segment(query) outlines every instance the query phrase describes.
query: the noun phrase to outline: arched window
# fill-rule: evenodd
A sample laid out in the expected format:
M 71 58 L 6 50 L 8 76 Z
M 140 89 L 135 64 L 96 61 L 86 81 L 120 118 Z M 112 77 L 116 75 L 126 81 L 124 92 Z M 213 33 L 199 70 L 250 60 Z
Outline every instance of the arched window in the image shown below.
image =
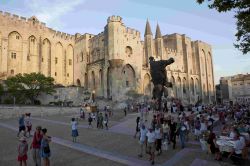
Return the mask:
M 194 79 L 192 77 L 191 79 L 190 88 L 193 95 L 195 91 L 194 84 Z
M 186 94 L 187 92 L 187 84 L 185 76 L 183 79 L 183 93 Z
M 131 47 L 129 46 L 128 45 L 125 49 L 125 53 L 129 58 L 133 53 L 133 51 Z

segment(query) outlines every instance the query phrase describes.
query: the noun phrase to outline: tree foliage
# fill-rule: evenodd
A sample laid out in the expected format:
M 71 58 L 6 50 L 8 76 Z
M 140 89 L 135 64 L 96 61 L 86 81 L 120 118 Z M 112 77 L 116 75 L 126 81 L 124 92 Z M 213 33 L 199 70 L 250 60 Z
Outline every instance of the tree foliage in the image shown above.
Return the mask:
M 9 93 L 13 96 L 17 98 L 29 99 L 32 102 L 30 103 L 34 103 L 35 99 L 42 93 L 48 94 L 52 94 L 54 92 L 53 85 L 54 79 L 51 77 L 47 77 L 40 73 L 31 73 L 29 74 L 19 74 L 13 77 L 9 77 L 6 81 L 7 88 Z
M 215 9 L 219 12 L 221 12 L 234 11 L 235 13 L 234 17 L 237 19 L 236 26 L 237 24 L 237 33 L 235 34 L 237 42 L 237 43 L 234 44 L 236 48 L 237 48 L 244 53 L 242 54 L 248 54 L 246 53 L 250 52 L 250 0 L 207 0 L 209 3 L 209 8 L 214 9 Z M 196 0 L 200 5 L 202 3 L 206 0 Z

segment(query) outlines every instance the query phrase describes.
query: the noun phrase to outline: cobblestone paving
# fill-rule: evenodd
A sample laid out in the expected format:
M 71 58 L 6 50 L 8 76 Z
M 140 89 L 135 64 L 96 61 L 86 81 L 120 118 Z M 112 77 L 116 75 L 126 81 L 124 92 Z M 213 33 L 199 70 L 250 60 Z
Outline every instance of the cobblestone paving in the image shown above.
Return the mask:
M 94 122 L 94 129 L 88 127 L 86 121 L 79 121 L 79 132 L 80 136 L 78 138 L 77 143 L 72 143 L 70 121 L 72 117 L 77 116 L 73 114 L 52 116 L 50 117 L 32 117 L 33 128 L 38 125 L 48 128 L 48 133 L 52 138 L 53 142 L 51 143 L 52 155 L 51 159 L 52 165 L 59 166 L 63 165 L 67 166 L 90 165 L 109 165 L 113 166 L 120 165 L 149 165 L 148 157 L 145 153 L 142 159 L 137 158 L 139 148 L 138 139 L 134 139 L 132 135 L 135 133 L 135 120 L 138 114 L 130 114 L 124 118 L 120 112 L 119 116 L 114 115 L 113 120 L 111 117 L 111 127 L 108 131 L 97 129 Z M 167 151 L 164 151 L 161 156 L 156 156 L 156 165 L 177 166 L 198 166 L 198 164 L 215 166 L 220 165 L 232 165 L 227 161 L 219 163 L 214 161 L 212 155 L 202 152 L 198 142 L 195 141 L 191 138 L 185 149 L 180 149 L 177 142 L 177 149 L 173 150 L 171 148 Z M 17 165 L 16 159 L 17 155 L 16 148 L 17 148 L 18 140 L 16 136 L 16 132 L 18 124 L 18 119 L 0 120 L 0 127 L 1 137 L 0 142 L 1 146 L 0 155 L 0 166 L 11 166 Z M 28 163 L 32 163 L 29 155 Z M 31 138 L 27 139 L 30 143 Z

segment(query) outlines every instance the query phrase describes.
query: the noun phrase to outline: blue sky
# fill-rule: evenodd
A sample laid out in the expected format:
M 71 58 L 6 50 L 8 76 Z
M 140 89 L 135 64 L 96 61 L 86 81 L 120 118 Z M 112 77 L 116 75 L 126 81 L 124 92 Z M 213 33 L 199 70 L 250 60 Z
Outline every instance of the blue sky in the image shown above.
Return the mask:
M 218 13 L 217 11 L 209 9 L 206 4 L 200 5 L 195 2 L 195 0 L 0 0 L 0 10 L 27 17 L 30 17 L 34 15 L 41 21 L 46 23 L 48 27 L 68 33 L 73 34 L 77 32 L 82 33 L 88 33 L 97 34 L 101 32 L 106 24 L 107 17 L 113 15 L 121 15 L 126 26 L 139 30 L 143 40 L 143 35 L 145 28 L 145 23 L 147 18 L 149 19 L 153 33 L 155 30 L 157 22 L 158 22 L 161 28 L 162 34 L 167 34 L 176 33 L 185 34 L 193 40 L 201 40 L 211 44 L 213 48 L 213 56 L 215 80 L 216 84 L 221 76 L 227 76 L 239 73 L 250 73 L 250 54 L 244 55 L 236 49 L 234 48 L 233 43 L 236 40 L 234 35 L 236 31 L 235 20 L 232 12 L 228 13 Z

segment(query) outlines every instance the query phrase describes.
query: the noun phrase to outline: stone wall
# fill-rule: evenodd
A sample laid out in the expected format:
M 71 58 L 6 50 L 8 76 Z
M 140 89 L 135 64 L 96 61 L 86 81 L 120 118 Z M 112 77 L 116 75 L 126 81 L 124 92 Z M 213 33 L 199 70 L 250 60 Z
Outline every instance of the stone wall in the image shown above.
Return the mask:
M 18 118 L 21 115 L 27 113 L 31 113 L 31 116 L 37 116 L 42 117 L 55 115 L 70 114 L 74 114 L 79 113 L 80 108 L 76 107 L 45 107 L 27 106 L 15 106 L 17 107 L 10 106 L 6 106 L 0 105 L 0 119 Z
M 41 103 L 43 105 L 48 105 L 52 102 L 57 102 L 61 101 L 66 103 L 67 102 L 72 102 L 73 106 L 78 106 L 82 104 L 85 100 L 89 99 L 90 95 L 84 88 L 78 87 L 69 87 L 65 88 L 64 87 L 60 88 L 55 88 L 55 92 L 56 91 L 53 95 L 47 95 L 43 94 L 38 97 L 38 99 Z

